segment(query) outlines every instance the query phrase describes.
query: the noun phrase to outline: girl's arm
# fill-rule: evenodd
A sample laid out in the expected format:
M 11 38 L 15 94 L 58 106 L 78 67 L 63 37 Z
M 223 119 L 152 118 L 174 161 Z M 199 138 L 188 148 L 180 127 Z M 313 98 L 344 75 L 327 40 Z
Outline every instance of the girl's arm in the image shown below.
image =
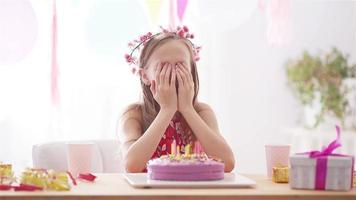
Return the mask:
M 233 170 L 235 161 L 233 153 L 229 146 L 220 133 L 215 115 L 211 108 L 207 105 L 203 106 L 204 108 L 198 113 L 193 106 L 201 106 L 202 108 L 202 104 L 194 105 L 192 104 L 194 93 L 194 84 L 192 76 L 187 67 L 183 66 L 184 65 L 178 62 L 176 69 L 177 73 L 178 87 L 178 110 L 183 116 L 199 141 L 202 145 L 205 151 L 208 155 L 217 157 L 221 159 L 225 162 L 225 171 L 229 172 Z
M 204 104 L 199 104 L 199 108 L 196 110 L 200 110 L 199 113 L 192 107 L 188 107 L 180 112 L 184 117 L 188 124 L 208 155 L 212 156 L 217 157 L 223 160 L 225 164 L 225 172 L 230 172 L 233 170 L 235 161 L 233 153 L 231 149 L 225 140 L 221 135 L 219 131 L 218 124 L 214 113 L 208 105 Z
M 155 79 L 151 84 L 150 88 L 153 96 L 160 106 L 160 110 L 156 117 L 146 131 L 142 135 L 142 121 L 140 115 L 138 114 L 127 112 L 127 114 L 122 117 L 122 130 L 125 137 L 125 142 L 123 146 L 124 160 L 124 165 L 127 172 L 141 172 L 146 166 L 147 161 L 149 160 L 155 151 L 165 131 L 174 115 L 177 110 L 177 98 L 175 84 L 176 76 L 170 64 L 159 64 L 155 72 Z
M 156 117 L 152 123 L 142 136 L 142 131 L 141 124 L 138 118 L 134 116 L 134 111 L 130 111 L 125 114 L 122 118 L 122 131 L 124 134 L 123 152 L 124 158 L 123 160 L 126 171 L 132 173 L 142 172 L 142 171 L 146 166 L 147 161 L 150 159 L 157 147 L 157 146 L 175 112 L 171 110 L 165 109 L 161 109 Z

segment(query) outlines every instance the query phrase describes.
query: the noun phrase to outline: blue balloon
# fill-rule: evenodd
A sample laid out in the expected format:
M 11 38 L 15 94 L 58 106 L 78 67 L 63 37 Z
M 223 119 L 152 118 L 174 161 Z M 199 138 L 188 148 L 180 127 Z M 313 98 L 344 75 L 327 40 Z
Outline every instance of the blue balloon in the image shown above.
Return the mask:
M 148 31 L 148 20 L 141 5 L 137 1 L 129 0 L 101 0 L 94 3 L 87 20 L 87 38 L 88 46 L 100 54 L 117 57 L 119 53 L 123 54 L 123 49 L 127 49 L 127 44 L 134 39 L 139 38 L 139 35 L 143 34 Z

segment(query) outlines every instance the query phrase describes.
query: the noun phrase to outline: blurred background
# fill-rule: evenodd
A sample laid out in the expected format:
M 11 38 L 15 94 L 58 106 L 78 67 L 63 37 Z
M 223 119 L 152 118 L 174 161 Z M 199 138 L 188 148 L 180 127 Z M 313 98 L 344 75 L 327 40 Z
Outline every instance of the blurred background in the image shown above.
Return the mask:
M 32 165 L 31 149 L 34 144 L 54 141 L 98 139 L 118 139 L 117 124 L 122 109 L 129 104 L 139 100 L 140 93 L 139 78 L 133 75 L 123 56 L 128 52 L 127 43 L 149 31 L 159 31 L 159 25 L 166 27 L 186 24 L 195 35 L 194 43 L 202 46 L 201 59 L 198 63 L 200 86 L 199 100 L 210 104 L 217 115 L 221 132 L 233 149 L 236 159 L 235 171 L 245 173 L 266 173 L 264 144 L 292 144 L 293 151 L 304 151 L 319 147 L 335 136 L 334 124 L 341 124 L 346 145 L 342 151 L 352 154 L 356 152 L 356 116 L 356 80 L 356 1 L 346 0 L 152 0 L 0 0 L 0 161 L 12 163 L 17 169 Z

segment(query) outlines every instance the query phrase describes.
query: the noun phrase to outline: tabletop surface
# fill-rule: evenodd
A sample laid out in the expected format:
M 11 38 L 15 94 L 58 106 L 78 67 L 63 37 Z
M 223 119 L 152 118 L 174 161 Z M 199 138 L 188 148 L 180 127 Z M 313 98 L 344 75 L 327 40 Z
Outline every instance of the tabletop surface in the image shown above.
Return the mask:
M 0 191 L 0 200 L 5 199 L 129 199 L 186 199 L 184 200 L 193 199 L 314 199 L 351 199 L 356 200 L 356 188 L 346 192 L 332 191 L 296 190 L 290 189 L 289 184 L 276 184 L 269 180 L 263 175 L 253 175 L 243 174 L 257 182 L 256 188 L 225 188 L 209 189 L 199 188 L 195 189 L 187 188 L 174 189 L 143 188 L 133 188 L 127 183 L 122 174 L 96 174 L 97 178 L 94 183 L 79 181 L 77 186 L 73 186 L 70 191 L 48 191 L 26 192 Z

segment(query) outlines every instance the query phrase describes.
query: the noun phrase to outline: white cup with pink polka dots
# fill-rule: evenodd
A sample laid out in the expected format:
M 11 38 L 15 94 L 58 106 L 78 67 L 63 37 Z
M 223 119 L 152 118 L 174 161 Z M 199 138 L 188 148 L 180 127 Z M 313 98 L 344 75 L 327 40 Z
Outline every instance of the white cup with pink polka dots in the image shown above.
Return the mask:
M 266 158 L 267 170 L 267 175 L 270 180 L 272 177 L 273 167 L 284 166 L 289 166 L 290 144 L 267 144 L 269 145 L 265 145 Z

